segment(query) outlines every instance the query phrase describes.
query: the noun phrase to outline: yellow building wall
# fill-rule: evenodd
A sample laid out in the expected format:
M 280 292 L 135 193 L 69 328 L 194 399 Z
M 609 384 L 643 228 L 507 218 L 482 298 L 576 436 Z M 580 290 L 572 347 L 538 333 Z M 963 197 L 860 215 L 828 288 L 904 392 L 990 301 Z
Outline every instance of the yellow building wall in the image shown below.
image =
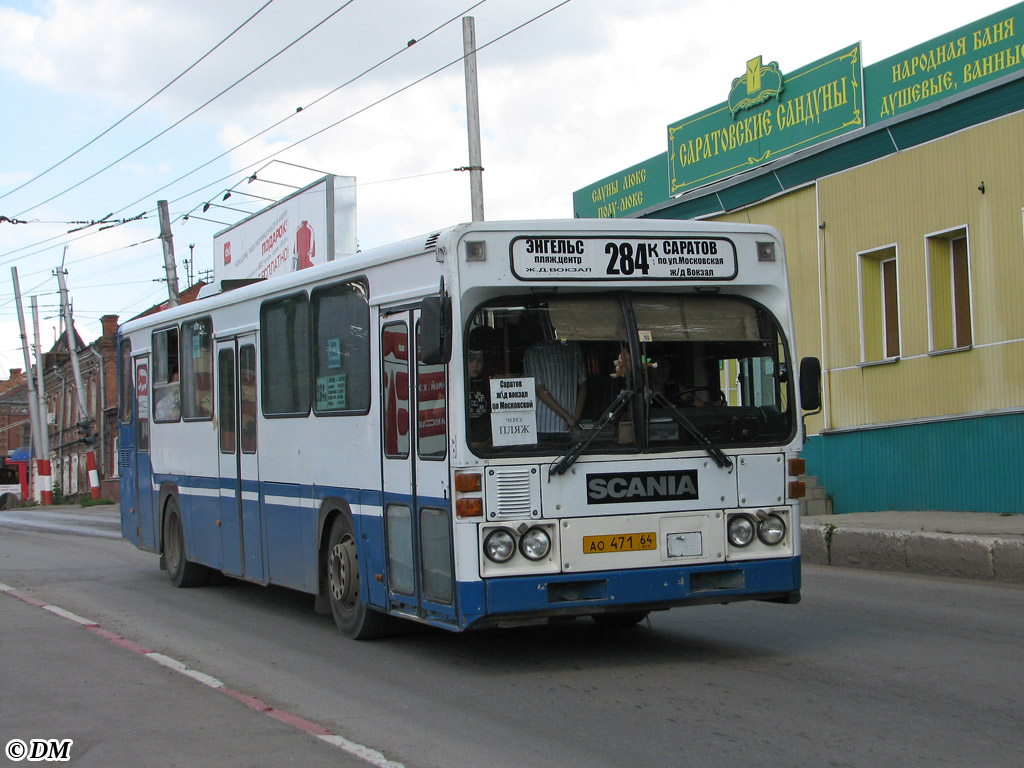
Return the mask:
M 1021 174 L 1024 161 L 1024 115 L 1016 114 L 818 181 L 819 211 L 824 222 L 823 253 L 826 293 L 826 359 L 830 388 L 830 427 L 839 428 L 974 413 L 1019 407 L 1024 401 L 1024 304 L 1019 291 L 1024 282 L 1024 241 L 1021 212 L 1024 202 Z M 931 355 L 927 236 L 963 227 L 967 229 L 974 345 L 968 350 Z M 858 254 L 892 245 L 897 248 L 900 356 L 895 362 L 864 366 L 861 354 L 861 293 L 858 280 Z M 948 317 L 947 307 L 936 307 L 937 314 Z M 937 283 L 949 282 L 945 275 L 937 275 Z
M 821 357 L 826 378 L 826 413 L 806 420 L 809 435 L 821 431 L 998 411 L 1024 406 L 1024 192 L 1024 114 L 1014 114 L 823 179 L 775 199 L 715 217 L 719 220 L 771 224 L 781 231 L 787 251 L 798 355 Z M 961 228 L 967 229 L 970 269 L 972 346 L 965 350 L 937 354 L 932 350 L 929 328 L 928 236 Z M 866 300 L 860 286 L 860 254 L 890 247 L 897 249 L 900 356 L 894 362 L 864 364 L 861 308 Z M 931 291 L 948 292 L 948 279 L 937 275 Z M 936 315 L 948 322 L 949 308 L 936 306 Z M 819 320 L 825 314 L 824 335 Z

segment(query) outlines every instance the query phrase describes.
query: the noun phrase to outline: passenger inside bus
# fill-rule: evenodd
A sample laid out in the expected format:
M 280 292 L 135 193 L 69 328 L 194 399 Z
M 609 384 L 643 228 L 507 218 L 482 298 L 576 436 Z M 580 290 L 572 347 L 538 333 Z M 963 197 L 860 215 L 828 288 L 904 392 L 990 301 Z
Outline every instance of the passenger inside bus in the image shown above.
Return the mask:
M 525 353 L 523 365 L 525 376 L 534 378 L 537 398 L 537 429 L 541 440 L 567 433 L 580 420 L 586 402 L 587 386 L 587 375 L 580 346 L 574 342 L 548 338 L 529 347 Z
M 170 372 L 168 384 L 154 387 L 155 403 L 155 409 L 154 418 L 158 421 L 177 421 L 180 417 L 180 401 L 179 376 L 177 366 Z

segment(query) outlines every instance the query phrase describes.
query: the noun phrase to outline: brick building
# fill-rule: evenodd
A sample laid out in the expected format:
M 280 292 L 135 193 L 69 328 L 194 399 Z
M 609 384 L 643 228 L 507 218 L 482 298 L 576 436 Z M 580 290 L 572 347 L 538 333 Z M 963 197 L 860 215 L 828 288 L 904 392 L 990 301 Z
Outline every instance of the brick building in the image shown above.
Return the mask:
M 8 380 L 0 380 L 0 456 L 9 457 L 20 447 L 27 445 L 30 435 L 29 421 L 24 372 L 19 368 L 12 368 Z
M 86 452 L 95 450 L 101 497 L 119 500 L 118 451 L 118 407 L 117 351 L 118 315 L 101 316 L 102 335 L 87 346 L 76 331 L 75 336 L 87 412 L 86 427 L 80 427 L 78 396 L 65 333 L 43 356 L 44 386 L 47 412 L 44 417 L 47 425 L 54 489 L 67 497 L 89 493 Z M 0 382 L 0 456 L 11 456 L 17 448 L 32 446 L 26 378 L 22 369 L 11 369 L 10 379 Z M 200 282 L 181 292 L 180 303 L 193 302 L 206 283 Z M 167 308 L 167 301 L 145 310 L 139 317 L 151 314 Z M 86 434 L 92 439 L 91 444 L 82 441 Z
M 75 331 L 87 414 L 85 431 L 92 439 L 91 445 L 84 442 L 80 423 L 77 389 L 65 334 L 42 357 L 46 411 L 44 417 L 47 427 L 55 491 L 71 496 L 89 492 L 86 451 L 95 450 L 102 497 L 118 499 L 118 485 L 116 459 L 117 413 L 116 341 L 118 318 L 115 314 L 102 317 L 103 334 L 88 347 Z M 19 369 L 12 369 L 10 380 L 0 383 L 0 452 L 9 457 L 17 448 L 31 446 L 31 427 L 29 422 L 28 391 L 25 374 Z

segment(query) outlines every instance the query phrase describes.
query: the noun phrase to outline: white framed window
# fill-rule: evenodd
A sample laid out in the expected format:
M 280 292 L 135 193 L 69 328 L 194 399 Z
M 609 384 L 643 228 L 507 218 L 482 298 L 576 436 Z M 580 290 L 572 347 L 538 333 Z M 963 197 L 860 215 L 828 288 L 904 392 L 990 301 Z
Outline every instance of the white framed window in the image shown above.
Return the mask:
M 930 351 L 935 352 L 969 349 L 973 343 L 972 300 L 968 238 L 966 226 L 928 235 L 925 239 L 926 266 L 928 289 L 929 335 Z
M 868 363 L 899 359 L 900 353 L 899 290 L 897 250 L 895 244 L 882 248 L 858 253 L 859 272 L 861 343 L 862 361 Z

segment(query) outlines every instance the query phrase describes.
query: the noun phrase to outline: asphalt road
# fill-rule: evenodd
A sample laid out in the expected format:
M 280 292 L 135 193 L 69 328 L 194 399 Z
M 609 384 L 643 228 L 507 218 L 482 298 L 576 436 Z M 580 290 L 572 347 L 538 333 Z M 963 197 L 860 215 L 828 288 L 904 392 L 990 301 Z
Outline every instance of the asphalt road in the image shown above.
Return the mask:
M 366 765 L 596 768 L 630 766 L 1003 766 L 1024 764 L 1020 723 L 1024 717 L 1024 587 L 813 566 L 804 570 L 804 602 L 795 606 L 745 604 L 693 608 L 652 615 L 650 625 L 608 632 L 585 620 L 555 627 L 454 634 L 418 628 L 388 640 L 359 643 L 342 639 L 328 617 L 313 614 L 311 596 L 230 581 L 195 590 L 174 590 L 152 556 L 108 535 L 111 527 L 101 519 L 72 531 L 0 515 L 0 582 L 16 590 L 0 597 L 0 744 L 15 738 L 75 738 L 71 765 Z M 139 648 L 168 656 L 239 694 L 235 698 L 150 661 Z M 99 633 L 32 603 L 54 605 L 99 626 Z M 310 723 L 342 738 L 344 749 L 309 734 Z

